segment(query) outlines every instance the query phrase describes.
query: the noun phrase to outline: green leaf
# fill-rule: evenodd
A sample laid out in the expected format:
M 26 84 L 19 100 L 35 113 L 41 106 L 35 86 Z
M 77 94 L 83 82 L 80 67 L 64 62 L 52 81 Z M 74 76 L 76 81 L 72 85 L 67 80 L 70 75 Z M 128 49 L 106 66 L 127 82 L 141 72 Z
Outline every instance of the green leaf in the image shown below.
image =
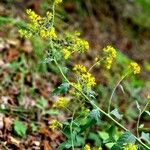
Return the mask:
M 105 141 L 109 139 L 109 134 L 108 133 L 103 131 L 99 131 L 98 133 L 101 138 L 101 139 Z
M 14 123 L 14 131 L 17 135 L 21 137 L 25 137 L 26 135 L 27 128 L 25 124 L 22 122 L 18 120 L 17 119 Z
M 43 111 L 44 111 L 44 110 L 48 103 L 47 104 L 47 100 L 42 97 L 40 98 L 39 98 L 36 104 L 36 108 L 37 107 Z
M 93 109 L 89 114 L 90 117 L 95 120 L 98 121 L 100 117 L 100 113 L 99 109 Z
M 120 120 L 122 119 L 123 115 L 119 113 L 119 112 L 117 108 L 115 108 L 115 109 L 111 111 L 112 116 L 113 115 Z
M 150 111 L 145 111 L 146 112 L 150 117 Z
M 98 134 L 91 132 L 90 131 L 88 138 L 91 142 L 92 139 L 95 143 L 97 147 L 98 146 L 102 145 L 102 141 Z
M 33 132 L 37 131 L 37 125 L 36 127 L 35 122 L 34 124 L 32 121 L 31 126 Z
M 112 125 L 108 130 L 109 137 L 110 141 L 115 142 L 117 138 L 116 131 L 116 126 L 114 125 Z
M 66 82 L 64 83 L 63 83 L 53 91 L 53 95 L 66 94 L 70 86 L 70 84 Z
M 149 143 L 150 143 L 150 133 L 148 133 L 142 132 L 141 137 L 141 138 Z
M 121 136 L 117 141 L 115 145 L 110 149 L 113 150 L 122 150 L 122 148 L 125 143 L 128 144 L 130 143 L 135 144 L 136 139 L 135 139 L 133 134 L 132 133 L 127 131 L 128 132 L 126 132 L 122 135 Z

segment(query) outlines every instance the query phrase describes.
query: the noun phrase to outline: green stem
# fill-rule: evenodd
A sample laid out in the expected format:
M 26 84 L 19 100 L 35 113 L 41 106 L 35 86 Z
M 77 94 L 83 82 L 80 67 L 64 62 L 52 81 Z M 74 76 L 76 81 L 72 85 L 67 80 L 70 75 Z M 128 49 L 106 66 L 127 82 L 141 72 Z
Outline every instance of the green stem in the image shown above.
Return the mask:
M 53 4 L 52 9 L 52 16 L 53 14 L 52 19 L 52 26 L 51 24 L 52 28 L 54 25 L 55 13 L 55 4 Z
M 73 115 L 71 121 L 70 128 L 71 136 L 71 140 L 72 150 L 74 150 L 74 142 L 73 139 L 74 141 L 73 137 L 73 133 L 72 135 L 73 131 L 72 127 L 73 123 L 73 120 L 75 112 L 74 110 Z
M 109 100 L 108 109 L 108 114 L 110 114 L 110 109 L 112 101 L 113 96 L 117 88 L 124 79 L 128 74 L 128 73 L 123 76 L 122 77 L 118 82 L 114 88 L 112 92 Z
M 88 71 L 89 72 L 98 64 L 101 62 L 99 61 L 98 61 L 92 65 Z
M 139 134 L 139 130 L 140 120 L 143 113 L 144 113 L 150 102 L 150 101 L 149 99 L 142 111 L 140 109 L 140 111 L 137 122 L 137 130 L 136 128 L 137 132 L 137 137 L 139 138 L 140 137 Z
M 139 134 L 139 127 L 141 115 L 141 111 L 138 117 L 137 124 L 137 137 L 139 138 L 140 137 Z
M 56 65 L 60 71 L 60 72 L 66 81 L 74 88 L 79 92 L 81 93 L 83 97 L 85 97 L 86 100 L 90 103 L 91 103 L 92 106 L 96 108 L 103 114 L 108 118 L 114 122 L 115 123 L 121 128 L 125 131 L 129 131 L 130 133 L 130 131 L 117 121 L 107 113 L 100 108 L 92 101 L 81 91 L 75 87 L 70 82 L 65 75 L 57 62 L 55 58 L 54 61 Z M 145 144 L 137 137 L 134 135 L 133 135 L 136 140 L 144 147 L 149 150 L 150 150 L 150 147 L 149 147 Z M 120 81 L 121 82 L 123 79 Z

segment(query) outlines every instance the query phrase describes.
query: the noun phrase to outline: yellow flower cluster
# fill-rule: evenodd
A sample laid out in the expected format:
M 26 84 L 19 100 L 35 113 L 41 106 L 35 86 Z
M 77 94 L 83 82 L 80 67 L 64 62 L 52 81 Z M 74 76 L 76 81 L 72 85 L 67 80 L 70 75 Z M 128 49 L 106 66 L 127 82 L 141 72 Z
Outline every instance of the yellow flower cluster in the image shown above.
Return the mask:
M 34 30 L 38 30 L 40 26 L 40 25 L 42 22 L 42 17 L 38 15 L 33 11 L 31 9 L 27 9 L 26 12 L 28 16 L 28 18 L 30 22 L 29 24 L 28 24 L 31 29 Z
M 141 70 L 140 66 L 135 62 L 131 62 L 129 66 L 129 67 L 131 70 L 131 72 L 132 70 L 134 74 L 139 74 Z
M 104 56 L 104 63 L 106 68 L 109 69 L 110 69 L 114 58 L 116 58 L 116 49 L 111 46 L 106 46 L 108 47 L 103 48 Z
M 26 30 L 21 29 L 19 30 L 18 31 L 21 36 L 22 37 L 29 38 L 33 35 L 31 33 Z
M 54 3 L 57 4 L 62 3 L 62 0 L 55 0 Z
M 77 83 L 72 83 L 72 86 L 79 90 L 83 89 L 81 88 L 81 84 Z
M 86 73 L 81 76 L 81 80 L 85 83 L 87 87 L 95 86 L 96 84 L 95 79 L 91 74 L 87 72 L 88 73 Z
M 129 144 L 123 149 L 126 150 L 137 150 L 137 148 L 135 144 Z
M 52 39 L 56 39 L 57 37 L 55 30 L 56 29 L 52 27 L 48 29 L 41 29 L 40 32 L 40 36 L 43 38 L 48 38 L 48 37 Z
M 85 40 L 78 38 L 76 38 L 74 39 L 75 43 L 75 49 L 80 52 L 82 53 L 89 49 L 89 43 Z
M 51 20 L 53 16 L 51 12 L 48 11 L 46 14 L 47 19 L 50 20 Z
M 59 98 L 53 105 L 53 107 L 58 108 L 63 108 L 67 107 L 69 101 L 65 98 L 63 97 Z
M 86 144 L 84 148 L 84 150 L 91 150 L 91 149 L 90 145 Z
M 41 20 L 42 20 L 41 16 L 37 15 L 35 12 L 30 9 L 27 9 L 26 12 L 28 16 L 28 18 L 29 18 L 31 22 L 36 23 L 37 23 Z
M 80 38 L 79 35 L 80 37 L 80 32 L 76 32 L 72 34 L 70 33 L 65 33 L 65 39 L 68 44 L 69 42 L 69 46 L 66 48 L 68 49 L 72 52 L 76 52 L 74 51 L 81 53 L 82 53 L 88 50 L 89 48 L 89 43 L 85 40 Z
M 91 88 L 91 87 L 96 85 L 95 78 L 88 72 L 87 71 L 86 67 L 82 65 L 75 65 L 75 67 L 73 69 L 76 73 L 78 76 L 81 83 L 82 84 L 88 88 L 88 89 Z
M 150 95 L 148 93 L 147 99 L 150 100 Z
M 61 129 L 62 127 L 62 122 L 61 124 L 58 120 L 54 120 L 50 123 L 52 124 L 48 127 L 53 130 L 54 130 L 60 127 Z
M 77 64 L 76 66 L 75 64 L 75 68 L 74 66 L 73 71 L 75 71 L 77 74 L 86 73 L 87 71 L 86 67 L 82 65 Z
M 37 36 L 37 34 L 41 36 L 43 38 L 47 38 L 56 39 L 57 37 L 55 30 L 55 28 L 53 27 L 48 26 L 50 27 L 48 27 L 46 26 L 52 18 L 52 14 L 51 12 L 47 12 L 46 15 L 47 16 L 43 18 L 35 13 L 35 12 L 30 9 L 27 9 L 26 12 L 28 16 L 30 23 L 29 22 L 28 26 L 30 30 L 31 31 L 27 30 L 19 30 L 19 34 L 20 33 L 22 37 L 29 38 L 33 35 L 36 34 Z
M 66 59 L 68 59 L 70 57 L 71 53 L 67 48 L 64 48 L 63 51 L 65 60 Z

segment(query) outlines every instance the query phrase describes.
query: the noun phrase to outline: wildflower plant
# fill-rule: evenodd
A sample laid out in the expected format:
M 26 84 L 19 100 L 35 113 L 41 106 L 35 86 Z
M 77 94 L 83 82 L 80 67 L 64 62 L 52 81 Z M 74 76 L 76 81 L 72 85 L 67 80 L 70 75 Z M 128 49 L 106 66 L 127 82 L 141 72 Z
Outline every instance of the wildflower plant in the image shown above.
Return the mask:
M 72 57 L 75 52 L 81 54 L 86 53 L 89 48 L 89 43 L 85 40 L 80 37 L 80 33 L 78 32 L 71 33 L 67 31 L 60 34 L 57 30 L 55 23 L 55 7 L 63 2 L 61 0 L 54 0 L 52 6 L 52 12 L 47 12 L 45 17 L 42 17 L 34 12 L 33 10 L 29 9 L 26 12 L 28 17 L 29 23 L 27 29 L 20 29 L 19 32 L 22 37 L 30 39 L 30 38 L 38 36 L 49 44 L 47 50 L 48 56 L 52 63 L 56 66 L 59 71 L 59 75 L 63 77 L 64 83 L 55 90 L 55 94 L 59 95 L 58 101 L 54 102 L 53 107 L 61 111 L 65 111 L 69 114 L 69 118 L 64 121 L 53 120 L 48 128 L 54 130 L 59 128 L 66 137 L 66 141 L 59 146 L 58 149 L 75 149 L 75 147 L 81 147 L 86 150 L 93 149 L 86 142 L 86 131 L 92 126 L 99 123 L 101 115 L 103 115 L 109 119 L 126 132 L 122 136 L 121 140 L 116 140 L 111 148 L 115 150 L 119 150 L 123 149 L 128 150 L 136 150 L 138 143 L 142 145 L 145 149 L 150 149 L 145 143 L 143 143 L 139 137 L 138 128 L 137 130 L 138 136 L 134 135 L 116 119 L 112 117 L 111 110 L 111 105 L 112 99 L 116 89 L 125 78 L 132 73 L 136 74 L 140 73 L 140 67 L 137 63 L 133 62 L 129 65 L 127 73 L 122 75 L 121 79 L 119 81 L 116 85 L 108 101 L 108 112 L 106 112 L 101 108 L 100 108 L 96 102 L 96 94 L 94 88 L 96 85 L 96 80 L 94 76 L 89 72 L 97 65 L 101 65 L 107 69 L 111 69 L 112 64 L 116 57 L 117 53 L 116 49 L 111 46 L 106 46 L 102 51 L 103 54 L 95 58 L 95 63 L 89 68 L 86 67 L 80 64 L 75 64 L 73 68 L 70 71 L 74 73 L 74 77 L 73 79 L 68 76 L 62 67 L 62 62 L 65 62 Z M 146 110 L 148 103 L 140 113 L 140 115 Z M 96 149 L 101 150 L 103 145 L 98 145 Z M 140 117 L 139 118 L 137 127 L 139 128 Z M 126 140 L 131 139 L 131 142 Z M 121 142 L 121 145 L 116 142 Z M 123 145 L 127 143 L 126 147 Z

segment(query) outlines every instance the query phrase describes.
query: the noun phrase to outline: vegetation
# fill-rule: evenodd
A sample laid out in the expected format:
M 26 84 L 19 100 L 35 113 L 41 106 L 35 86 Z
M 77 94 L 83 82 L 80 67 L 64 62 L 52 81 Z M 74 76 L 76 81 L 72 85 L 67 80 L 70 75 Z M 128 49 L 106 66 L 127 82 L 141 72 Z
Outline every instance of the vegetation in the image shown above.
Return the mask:
M 8 149 L 12 147 L 23 148 L 35 148 L 28 142 L 26 146 L 24 141 L 29 138 L 30 133 L 35 136 L 40 135 L 40 139 L 32 140 L 36 146 L 41 148 L 39 140 L 43 141 L 43 146 L 45 150 L 50 149 L 56 149 L 61 150 L 65 149 L 102 150 L 106 149 L 117 150 L 145 150 L 150 149 L 150 138 L 149 127 L 145 127 L 144 120 L 149 120 L 150 114 L 149 108 L 150 96 L 144 87 L 144 82 L 140 77 L 141 69 L 140 65 L 126 56 L 116 48 L 111 45 L 107 45 L 103 48 L 98 53 L 93 59 L 92 64 L 88 65 L 78 60 L 78 55 L 85 58 L 90 50 L 90 43 L 81 37 L 81 33 L 77 31 L 70 31 L 63 26 L 64 23 L 57 13 L 57 9 L 61 6 L 63 0 L 55 0 L 50 2 L 51 8 L 43 17 L 31 9 L 26 9 L 26 14 L 28 19 L 28 23 L 8 17 L 0 17 L 0 25 L 10 24 L 17 27 L 21 38 L 20 40 L 31 42 L 34 51 L 32 55 L 25 47 L 21 48 L 25 50 L 20 55 L 14 50 L 10 52 L 7 57 L 8 61 L 8 65 L 2 64 L 0 71 L 2 75 L 0 90 L 3 96 L 10 86 L 18 88 L 11 89 L 13 94 L 9 97 L 1 96 L 2 101 L 0 109 L 4 122 L 4 136 L 0 142 L 3 149 Z M 94 74 L 95 69 L 100 69 L 101 77 L 106 80 L 106 84 L 100 84 L 98 80 L 100 73 Z M 138 94 L 143 90 L 146 96 L 141 98 Z M 10 129 L 12 133 L 11 136 L 5 137 Z M 137 5 L 140 4 L 144 5 L 144 1 L 138 1 Z M 133 122 L 132 127 L 128 127 L 129 122 Z M 9 119 L 11 115 L 14 119 Z M 40 85 L 44 82 L 44 86 Z M 135 16 L 133 16 L 133 22 Z M 23 141 L 17 140 L 17 138 Z

